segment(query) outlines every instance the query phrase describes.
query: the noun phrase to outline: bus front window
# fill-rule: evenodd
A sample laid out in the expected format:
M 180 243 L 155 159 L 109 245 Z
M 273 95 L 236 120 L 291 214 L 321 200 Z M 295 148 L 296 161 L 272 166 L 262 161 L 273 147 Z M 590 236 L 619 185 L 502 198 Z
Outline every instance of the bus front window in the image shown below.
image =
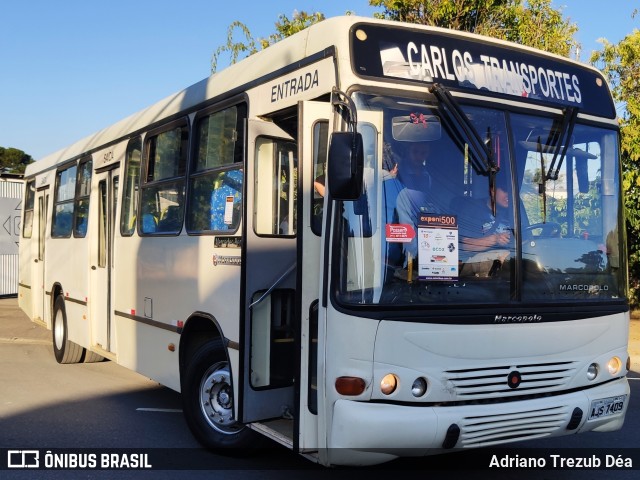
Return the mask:
M 614 131 L 578 124 L 573 128 L 571 136 L 562 146 L 554 144 L 559 136 L 557 121 L 521 115 L 513 115 L 513 132 L 518 175 L 520 183 L 519 201 L 522 233 L 523 300 L 537 301 L 554 299 L 571 300 L 593 300 L 624 297 L 624 268 L 621 264 L 621 240 L 618 235 L 621 220 L 620 199 L 617 193 L 619 184 L 617 135 Z M 566 155 L 556 154 L 556 149 L 561 152 L 566 146 Z
M 361 120 L 359 127 L 365 141 L 365 178 L 363 195 L 358 201 L 338 203 L 336 229 L 336 299 L 345 305 L 421 305 L 493 304 L 597 300 L 624 296 L 624 259 L 617 234 L 620 220 L 620 199 L 617 194 L 618 178 L 617 138 L 615 131 L 578 124 L 572 125 L 568 148 L 556 148 L 560 129 L 571 123 L 560 118 L 542 118 L 483 107 L 462 106 L 465 115 L 487 150 L 487 158 L 478 158 L 470 147 L 468 136 L 448 120 L 446 112 L 424 100 L 357 94 L 353 97 L 364 119 L 378 118 L 380 125 Z M 498 171 L 492 176 L 488 167 L 494 164 Z M 548 173 L 555 155 L 553 171 Z
M 469 107 L 467 114 L 482 141 L 487 143 L 492 161 L 501 169 L 492 179 L 496 185 L 492 188 L 485 158 L 479 158 L 472 153 L 466 140 L 436 105 L 416 98 L 396 98 L 357 94 L 355 100 L 361 111 L 358 118 L 379 119 L 375 133 L 373 124 L 361 121 L 359 127 L 365 141 L 365 191 L 359 200 L 340 204 L 341 219 L 338 223 L 341 253 L 339 299 L 348 303 L 363 304 L 440 304 L 488 302 L 493 303 L 507 302 L 512 298 L 513 268 L 515 252 L 513 193 L 505 112 Z

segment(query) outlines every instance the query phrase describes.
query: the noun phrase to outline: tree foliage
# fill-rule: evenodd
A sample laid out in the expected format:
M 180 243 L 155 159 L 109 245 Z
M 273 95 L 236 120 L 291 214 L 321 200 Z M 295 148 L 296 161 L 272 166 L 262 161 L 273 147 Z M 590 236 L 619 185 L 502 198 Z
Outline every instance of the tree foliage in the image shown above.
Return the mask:
M 564 18 L 561 11 L 553 8 L 550 0 L 375 0 L 370 0 L 370 5 L 383 8 L 383 12 L 373 15 L 379 18 L 436 26 L 471 32 L 518 43 L 568 57 L 572 50 L 579 46 L 574 36 L 577 31 L 577 26 Z
M 27 154 L 23 151 L 15 148 L 8 148 L 0 147 L 0 172 L 5 173 L 24 173 L 26 166 L 34 161 L 31 156 Z
M 603 40 L 603 50 L 594 52 L 591 58 L 592 63 L 599 67 L 608 78 L 614 97 L 620 108 L 621 147 L 623 176 L 622 181 L 626 214 L 627 237 L 629 249 L 629 258 L 632 302 L 636 307 L 640 305 L 640 32 L 636 29 L 615 45 Z
M 370 6 L 383 8 L 383 12 L 374 14 L 376 18 L 386 19 L 411 23 L 436 26 L 472 32 L 477 32 L 477 29 L 495 22 L 494 18 L 500 9 L 505 7 L 510 0 L 370 0 Z
M 227 28 L 227 40 L 225 44 L 218 47 L 212 56 L 211 63 L 211 73 L 216 73 L 218 62 L 221 54 L 226 53 L 230 55 L 229 63 L 233 64 L 237 62 L 241 54 L 246 53 L 247 56 L 257 52 L 258 50 L 256 41 L 253 37 L 248 27 L 243 23 L 239 21 L 235 21 Z M 235 32 L 239 30 L 244 36 L 246 41 L 235 41 L 234 38 Z
M 272 34 L 266 39 L 261 39 L 261 45 L 263 49 L 275 43 L 325 19 L 324 13 L 316 12 L 310 14 L 304 11 L 294 11 L 291 20 L 286 15 L 282 14 L 279 15 L 279 19 L 275 24 L 276 32 Z
M 220 55 L 227 53 L 229 54 L 229 63 L 234 64 L 239 60 L 241 55 L 244 57 L 254 54 L 259 50 L 258 45 L 263 49 L 314 24 L 324 20 L 325 16 L 321 12 L 309 13 L 302 11 L 294 11 L 291 20 L 285 14 L 280 14 L 277 22 L 275 22 L 275 32 L 265 39 L 255 39 L 246 25 L 239 21 L 235 21 L 228 27 L 227 34 L 227 40 L 225 44 L 217 48 L 212 57 L 211 62 L 211 74 L 216 72 Z M 238 30 L 245 37 L 244 41 L 235 41 L 235 35 Z

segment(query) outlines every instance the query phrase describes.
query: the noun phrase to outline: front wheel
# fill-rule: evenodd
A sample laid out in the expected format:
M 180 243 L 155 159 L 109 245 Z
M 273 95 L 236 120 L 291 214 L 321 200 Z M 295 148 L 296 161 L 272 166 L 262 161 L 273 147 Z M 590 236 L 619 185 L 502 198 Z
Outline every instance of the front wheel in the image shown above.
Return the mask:
M 56 361 L 61 364 L 71 364 L 80 362 L 82 360 L 84 349 L 75 343 L 68 340 L 68 331 L 66 311 L 64 299 L 60 296 L 55 298 L 53 313 L 53 326 L 52 331 L 53 339 L 53 348 Z
M 234 397 L 229 365 L 220 340 L 209 342 L 202 346 L 188 362 L 186 367 L 182 390 L 183 411 L 188 425 L 197 440 L 207 448 L 218 449 L 248 449 L 256 447 L 257 435 L 245 425 L 234 419 L 233 414 Z

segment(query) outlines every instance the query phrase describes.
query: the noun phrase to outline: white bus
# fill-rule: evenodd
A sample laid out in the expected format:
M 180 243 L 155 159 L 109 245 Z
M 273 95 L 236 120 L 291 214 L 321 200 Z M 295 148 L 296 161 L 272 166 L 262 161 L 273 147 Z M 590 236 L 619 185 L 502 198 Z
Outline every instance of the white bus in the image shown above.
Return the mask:
M 521 46 L 454 31 L 353 17 L 325 20 L 27 168 L 20 264 L 19 304 L 34 322 L 52 329 L 54 355 L 60 364 L 109 359 L 182 393 L 185 420 L 199 441 L 209 448 L 246 448 L 263 435 L 323 464 L 375 464 L 406 455 L 420 455 L 591 431 L 611 431 L 621 428 L 629 401 L 627 262 L 621 198 L 619 132 L 610 91 L 600 72 L 588 66 Z

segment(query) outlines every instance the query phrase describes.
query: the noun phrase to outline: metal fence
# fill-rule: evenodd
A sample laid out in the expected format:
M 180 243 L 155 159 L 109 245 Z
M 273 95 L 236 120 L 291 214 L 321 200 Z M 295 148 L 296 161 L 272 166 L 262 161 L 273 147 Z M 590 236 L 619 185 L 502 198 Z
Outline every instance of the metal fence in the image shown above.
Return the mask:
M 18 273 L 19 269 L 18 252 L 18 244 L 20 236 L 20 229 L 23 188 L 23 181 L 13 175 L 0 175 L 0 297 L 17 295 L 18 289 Z

